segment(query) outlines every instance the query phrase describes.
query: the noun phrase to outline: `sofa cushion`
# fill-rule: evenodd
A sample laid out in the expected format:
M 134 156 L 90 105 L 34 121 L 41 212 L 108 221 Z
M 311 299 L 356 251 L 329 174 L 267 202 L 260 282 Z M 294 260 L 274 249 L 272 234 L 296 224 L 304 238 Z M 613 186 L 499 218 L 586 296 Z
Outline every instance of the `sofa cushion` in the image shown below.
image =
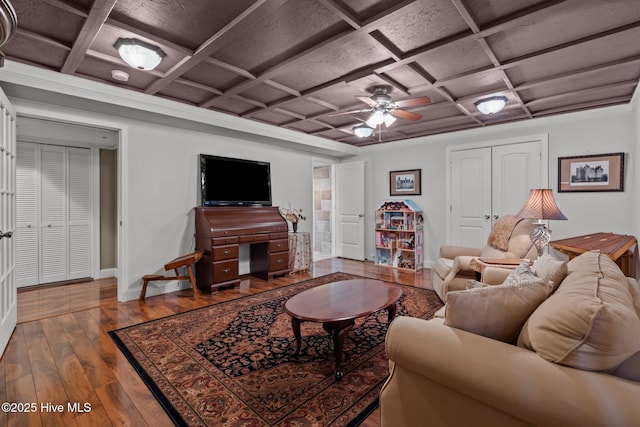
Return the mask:
M 446 297 L 445 324 L 451 327 L 463 330 L 494 339 L 510 343 L 515 341 L 525 321 L 536 308 L 548 296 L 548 286 L 540 280 L 503 285 L 489 286 L 466 290 L 449 292 Z
M 640 352 L 636 353 L 613 370 L 611 373 L 613 375 L 633 381 L 640 382 Z
M 445 258 L 439 258 L 433 267 L 433 271 L 442 279 L 446 278 L 452 268 L 454 260 Z
M 627 280 L 617 265 L 606 256 L 595 252 L 587 252 L 575 258 L 568 263 L 568 274 L 554 294 L 541 304 L 530 317 L 525 324 L 518 340 L 518 346 L 533 350 L 546 360 L 576 368 L 587 370 L 612 370 L 640 350 L 640 303 L 637 290 L 630 287 L 636 285 Z
M 552 293 L 555 290 L 566 276 L 568 272 L 567 262 L 555 258 L 549 254 L 544 254 L 537 259 L 536 260 L 530 270 L 537 276 L 546 280 L 551 288 Z

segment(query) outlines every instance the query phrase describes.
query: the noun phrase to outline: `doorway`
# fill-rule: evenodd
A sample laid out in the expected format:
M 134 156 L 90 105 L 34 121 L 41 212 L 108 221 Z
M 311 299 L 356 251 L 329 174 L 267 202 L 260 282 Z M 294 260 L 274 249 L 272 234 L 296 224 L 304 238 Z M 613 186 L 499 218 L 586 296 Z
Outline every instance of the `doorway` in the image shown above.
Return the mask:
M 318 165 L 313 167 L 313 196 L 314 194 L 313 207 L 313 260 L 316 261 L 333 257 L 334 255 L 333 211 L 334 207 L 334 186 L 333 169 L 332 165 Z
M 26 286 L 84 278 L 100 278 L 117 275 L 117 230 L 115 226 L 117 218 L 116 192 L 117 182 L 117 150 L 119 138 L 119 131 L 34 117 L 19 115 L 17 120 L 18 148 L 18 198 L 17 221 L 24 228 L 18 237 L 16 251 L 20 255 L 22 269 L 18 268 L 16 277 L 18 286 Z M 51 233 L 57 229 L 61 230 L 57 245 L 51 245 Z M 59 211 L 55 222 L 48 217 Z M 56 180 L 51 180 L 50 174 L 61 177 Z M 54 185 L 59 191 L 55 192 L 48 188 Z M 52 203 L 60 209 L 51 209 Z M 58 197 L 52 202 L 53 193 Z M 55 270 L 58 274 L 48 274 Z

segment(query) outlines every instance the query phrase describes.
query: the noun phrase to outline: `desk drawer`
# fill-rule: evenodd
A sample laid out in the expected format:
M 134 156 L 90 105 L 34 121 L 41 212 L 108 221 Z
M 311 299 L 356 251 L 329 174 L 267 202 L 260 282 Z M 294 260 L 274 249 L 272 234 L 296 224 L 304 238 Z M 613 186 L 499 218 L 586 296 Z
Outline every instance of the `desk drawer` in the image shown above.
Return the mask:
M 284 238 L 286 239 L 272 240 L 269 243 L 269 253 L 273 253 L 277 252 L 288 251 L 288 239 Z
M 212 283 L 219 283 L 227 281 L 236 279 L 239 277 L 238 270 L 238 260 L 233 260 L 229 261 L 213 262 L 212 279 Z
M 226 237 L 212 238 L 212 246 L 225 245 L 238 243 L 238 238 L 237 236 L 234 236 L 230 237 Z
M 282 252 L 274 253 L 269 255 L 269 272 L 287 269 L 288 267 L 288 251 L 286 252 Z
M 275 239 L 287 239 L 288 235 L 288 232 L 281 232 L 277 233 L 270 233 L 270 239 L 274 240 Z
M 218 261 L 238 258 L 239 249 L 238 245 L 230 245 L 226 246 L 219 246 L 213 247 L 212 253 L 213 255 L 213 261 Z
M 239 243 L 252 243 L 265 242 L 269 241 L 269 235 L 267 234 L 259 234 L 255 235 L 239 236 Z

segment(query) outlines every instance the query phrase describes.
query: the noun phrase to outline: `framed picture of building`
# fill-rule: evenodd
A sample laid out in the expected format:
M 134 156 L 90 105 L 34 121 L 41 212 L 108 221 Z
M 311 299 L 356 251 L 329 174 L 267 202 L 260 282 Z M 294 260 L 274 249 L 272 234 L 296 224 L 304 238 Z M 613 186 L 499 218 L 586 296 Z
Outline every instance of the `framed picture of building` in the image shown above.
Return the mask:
M 610 154 L 588 155 L 558 158 L 558 192 L 587 192 L 610 191 L 624 191 L 624 153 L 608 153 Z
M 390 172 L 390 195 L 393 196 L 416 195 L 421 195 L 421 169 L 414 169 L 416 170 L 393 171 Z

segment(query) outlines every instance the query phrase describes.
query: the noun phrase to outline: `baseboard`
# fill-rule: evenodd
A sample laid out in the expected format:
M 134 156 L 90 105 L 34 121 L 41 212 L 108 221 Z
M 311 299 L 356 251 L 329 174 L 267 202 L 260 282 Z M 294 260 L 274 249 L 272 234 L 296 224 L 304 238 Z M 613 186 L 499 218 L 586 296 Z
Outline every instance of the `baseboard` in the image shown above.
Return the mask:
M 107 269 L 101 269 L 98 274 L 98 279 L 101 279 L 113 277 L 118 277 L 118 269 L 116 268 L 109 268 Z
M 146 298 L 158 295 L 174 292 L 182 290 L 191 289 L 190 283 L 186 280 L 180 281 L 176 280 L 170 281 L 149 281 L 146 293 Z M 132 288 L 127 291 L 127 297 L 126 301 L 129 301 L 138 299 L 140 295 L 142 284 L 142 280 L 138 281 L 139 286 Z

